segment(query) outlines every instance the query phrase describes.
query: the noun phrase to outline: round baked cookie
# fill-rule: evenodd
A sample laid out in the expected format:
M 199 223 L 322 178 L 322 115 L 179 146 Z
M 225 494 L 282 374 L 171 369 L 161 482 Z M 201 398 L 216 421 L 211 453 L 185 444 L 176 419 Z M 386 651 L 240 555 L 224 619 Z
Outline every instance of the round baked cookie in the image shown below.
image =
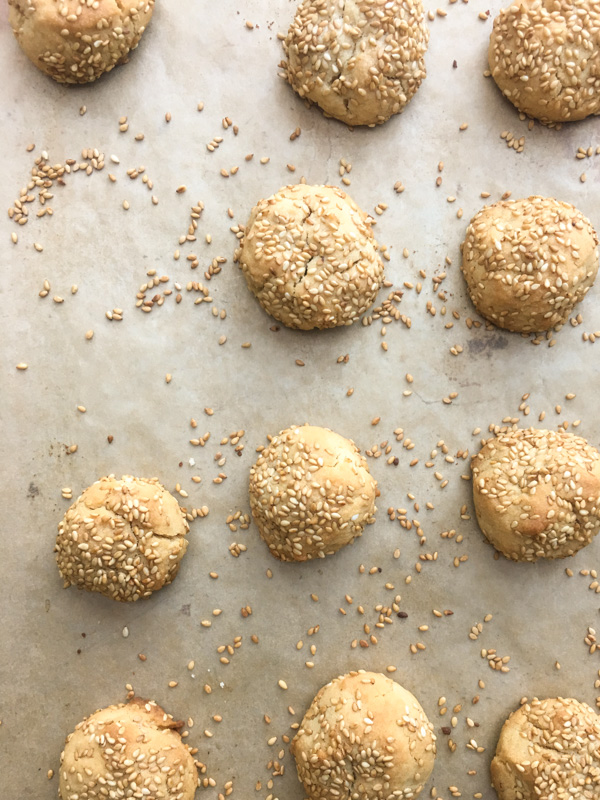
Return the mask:
M 600 4 L 595 0 L 522 0 L 503 9 L 495 19 L 489 45 L 489 64 L 492 76 L 505 97 L 522 112 L 547 124 L 579 120 L 600 113 Z
M 288 82 L 299 95 L 318 105 L 326 114 L 348 124 L 373 126 L 385 122 L 393 115 L 400 113 L 416 92 L 426 75 L 424 59 L 429 37 L 421 0 L 303 0 L 299 6 L 294 20 L 283 43 L 285 58 L 281 65 Z
M 600 453 L 583 438 L 562 430 L 556 432 L 531 428 L 504 430 L 486 442 L 471 462 L 474 504 L 480 529 L 496 549 L 511 560 L 533 562 L 540 558 L 562 558 L 573 555 L 593 540 L 600 527 Z
M 154 702 L 134 698 L 129 703 L 114 705 L 98 711 L 82 721 L 67 738 L 60 764 L 59 793 L 61 800 L 94 800 L 151 798 L 155 800 L 193 800 L 198 782 L 198 775 L 194 759 L 178 731 L 185 723 L 176 721 Z
M 598 238 L 590 221 L 572 205 L 550 198 L 533 196 L 526 199 L 498 202 L 479 211 L 470 222 L 462 248 L 462 269 L 471 299 L 478 312 L 500 328 L 524 333 L 545 331 L 564 324 L 575 307 L 584 297 L 594 282 L 598 269 Z
M 305 330 L 329 328 L 352 324 L 371 306 L 383 281 L 383 265 L 378 253 L 378 246 L 366 215 L 349 196 L 336 187 L 299 184 L 282 188 L 278 193 L 261 201 L 253 208 L 239 250 L 235 253 L 250 289 L 268 313 L 288 327 Z
M 129 51 L 136 47 L 152 15 L 155 0 L 8 0 L 9 10 L 9 20 L 18 43 L 34 65 L 60 83 L 79 84 L 91 82 L 118 65 L 127 62 Z
M 374 523 L 377 483 L 370 474 L 366 461 L 353 442 L 326 428 L 306 425 L 290 427 L 271 439 L 268 447 L 264 448 L 250 471 L 249 493 L 251 510 L 260 534 L 273 556 L 283 561 L 305 561 L 333 554 L 362 534 L 365 525 Z
M 433 769 L 436 752 L 436 739 L 433 729 L 417 699 L 399 684 L 382 674 L 358 670 L 336 678 L 321 689 L 312 702 L 291 745 L 291 751 L 295 758 L 299 777 L 309 800 L 411 800 L 421 792 Z
M 65 587 L 75 584 L 78 588 L 101 593 L 118 601 L 134 601 L 148 596 L 174 580 L 188 545 L 186 536 L 190 528 L 177 501 L 156 479 L 146 479 L 127 476 L 117 479 L 112 475 L 101 479 L 84 491 L 68 510 L 59 525 L 55 549 L 57 562 Z
M 574 699 L 552 698 L 541 700 L 535 698 L 512 713 L 503 726 L 491 768 L 492 783 L 500 800 L 561 800 L 569 798 L 580 800 L 596 800 L 600 795 L 600 718 L 591 707 Z

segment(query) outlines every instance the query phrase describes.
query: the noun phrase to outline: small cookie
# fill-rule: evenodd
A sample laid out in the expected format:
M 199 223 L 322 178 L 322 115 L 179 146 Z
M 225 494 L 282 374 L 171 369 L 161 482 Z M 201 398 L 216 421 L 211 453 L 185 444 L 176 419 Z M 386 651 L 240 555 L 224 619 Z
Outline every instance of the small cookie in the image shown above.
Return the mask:
M 135 800 L 146 797 L 153 800 L 193 800 L 198 783 L 198 775 L 194 759 L 178 730 L 185 723 L 176 721 L 154 702 L 133 698 L 129 703 L 114 705 L 100 710 L 83 720 L 67 738 L 64 750 L 61 755 L 59 793 L 61 800 L 107 800 L 111 798 L 122 800 Z
M 18 43 L 34 65 L 59 83 L 78 84 L 93 82 L 104 73 L 127 61 L 129 52 L 136 47 L 152 16 L 155 0 L 70 0 L 8 0 L 9 10 L 9 20 Z
M 155 478 L 151 480 L 126 476 L 119 480 L 112 475 L 99 480 L 83 492 L 67 511 L 59 526 L 55 548 L 57 563 L 66 586 L 75 585 L 79 588 L 101 593 L 118 601 L 135 601 L 160 589 L 175 578 L 188 544 L 186 536 L 190 528 L 177 501 Z
M 542 700 L 535 698 L 512 713 L 503 726 L 491 768 L 492 783 L 500 800 L 589 800 L 596 800 L 600 795 L 600 717 L 586 704 L 573 699 L 553 698 Z
M 592 541 L 600 528 L 600 453 L 584 439 L 563 430 L 556 432 L 531 428 L 525 430 L 509 429 L 488 440 L 471 462 L 474 504 L 479 526 L 493 546 L 511 560 L 533 562 L 540 558 L 563 558 L 573 555 Z
M 352 0 L 302 0 L 283 44 L 286 59 L 281 64 L 288 82 L 299 95 L 318 105 L 326 114 L 350 125 L 374 126 L 401 112 L 416 92 L 426 75 L 424 59 L 429 37 L 421 0 Z
M 331 555 L 361 535 L 365 526 L 374 522 L 377 485 L 366 463 L 353 442 L 325 428 L 306 425 L 301 427 L 294 426 L 271 438 L 270 444 L 262 450 L 256 463 L 251 469 L 249 489 L 251 511 L 260 533 L 273 556 L 283 561 L 304 561 Z
M 382 674 L 358 670 L 336 678 L 319 691 L 307 712 L 290 748 L 296 760 L 298 775 L 309 800 L 412 800 L 421 792 L 433 769 L 436 752 L 436 739 L 433 728 L 417 699 L 399 684 Z
M 594 0 L 520 0 L 499 12 L 494 21 L 488 53 L 491 74 L 504 95 L 518 110 L 547 124 L 579 120 L 600 113 L 600 5 Z
M 352 324 L 371 306 L 383 281 L 383 266 L 369 220 L 352 199 L 336 187 L 299 184 L 285 187 L 276 194 L 258 203 L 252 211 L 241 245 L 236 255 L 249 287 L 268 314 L 289 327 L 304 330 L 328 328 Z
M 479 211 L 470 222 L 462 248 L 462 269 L 471 299 L 478 312 L 499 327 L 523 333 L 545 331 L 564 324 L 575 307 L 584 297 L 594 282 L 598 269 L 598 238 L 590 221 L 572 205 L 550 198 L 533 196 L 526 199 L 498 202 Z

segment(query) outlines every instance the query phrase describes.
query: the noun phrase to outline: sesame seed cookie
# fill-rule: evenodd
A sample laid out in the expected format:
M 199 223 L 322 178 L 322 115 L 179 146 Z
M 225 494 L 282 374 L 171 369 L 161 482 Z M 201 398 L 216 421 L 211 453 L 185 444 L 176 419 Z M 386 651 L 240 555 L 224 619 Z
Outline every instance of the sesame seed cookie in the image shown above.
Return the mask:
M 436 752 L 436 739 L 433 728 L 417 699 L 399 684 L 382 674 L 358 670 L 336 678 L 320 690 L 311 704 L 291 745 L 291 751 L 295 758 L 299 778 L 309 799 L 314 800 L 412 800 L 421 792 L 433 769 Z
M 278 193 L 259 202 L 252 211 L 236 256 L 250 289 L 267 312 L 288 327 L 306 330 L 317 328 L 321 329 L 352 324 L 371 306 L 383 281 L 383 266 L 369 220 L 352 199 L 337 187 L 300 184 L 282 188 Z
M 318 105 L 326 114 L 350 125 L 374 126 L 401 112 L 416 92 L 426 75 L 424 58 L 429 38 L 421 0 L 304 0 L 300 5 L 283 44 L 286 59 L 281 64 L 288 82 L 299 95 Z
M 600 718 L 591 707 L 574 699 L 552 698 L 541 700 L 535 698 L 512 713 L 503 726 L 491 768 L 492 783 L 500 800 L 544 800 L 552 798 L 576 798 L 580 800 L 596 800 L 600 795 Z
M 486 442 L 478 454 L 473 457 L 471 466 L 475 510 L 480 528 L 494 547 L 511 560 L 533 562 L 540 558 L 563 558 L 573 555 L 592 541 L 600 528 L 600 453 L 583 438 L 562 430 L 556 432 L 530 428 L 505 430 Z
M 489 64 L 492 76 L 505 97 L 522 112 L 547 124 L 579 120 L 600 113 L 600 4 L 592 0 L 522 0 L 500 11 L 494 22 L 489 48 Z
M 92 82 L 118 65 L 126 62 L 130 51 L 136 47 L 150 20 L 154 9 L 154 0 L 8 0 L 9 10 L 9 20 L 18 43 L 34 65 L 60 83 L 78 84 Z
M 101 479 L 85 490 L 67 511 L 59 526 L 55 549 L 57 562 L 65 587 L 75 585 L 79 588 L 101 593 L 118 601 L 134 601 L 148 596 L 171 582 L 175 578 L 188 544 L 186 536 L 190 528 L 177 501 L 156 479 L 145 479 L 128 476 L 118 479 L 111 475 Z
M 193 800 L 198 783 L 198 775 L 193 756 L 178 731 L 184 722 L 177 722 L 154 702 L 133 698 L 129 703 L 114 705 L 100 710 L 83 720 L 67 738 L 65 748 L 61 755 L 59 795 L 62 800 L 103 800 L 110 797 L 119 798 L 123 800 L 146 797 L 156 800 Z
M 462 248 L 462 269 L 471 299 L 478 312 L 499 327 L 523 333 L 545 331 L 564 324 L 576 305 L 583 299 L 596 278 L 599 263 L 597 235 L 590 221 L 571 204 L 554 199 L 534 196 L 525 199 L 498 202 L 479 211 L 470 222 Z
M 251 470 L 249 487 L 251 511 L 260 533 L 273 556 L 283 561 L 305 561 L 331 555 L 361 535 L 365 526 L 374 522 L 377 483 L 370 473 L 366 462 L 353 442 L 325 428 L 306 425 L 301 427 L 293 426 L 272 437 L 269 446 L 263 449 Z

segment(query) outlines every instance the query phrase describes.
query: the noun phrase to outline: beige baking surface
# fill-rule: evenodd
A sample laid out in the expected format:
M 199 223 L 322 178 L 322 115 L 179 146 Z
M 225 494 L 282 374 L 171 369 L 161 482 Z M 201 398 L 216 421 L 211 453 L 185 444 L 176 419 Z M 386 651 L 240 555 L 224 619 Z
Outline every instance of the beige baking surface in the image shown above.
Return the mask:
M 9 208 L 43 148 L 53 164 L 94 146 L 107 156 L 103 173 L 71 175 L 53 194 L 54 218 L 33 219 L 24 227 L 2 222 L 2 402 L 3 498 L 0 772 L 5 800 L 54 798 L 59 755 L 64 737 L 87 712 L 125 698 L 128 683 L 179 717 L 196 721 L 188 739 L 217 785 L 205 793 L 212 798 L 232 779 L 235 797 L 303 798 L 283 739 L 323 683 L 347 669 L 398 667 L 394 677 L 418 695 L 439 735 L 439 757 L 430 784 L 447 800 L 450 786 L 492 800 L 488 768 L 501 724 L 522 695 L 573 695 L 593 705 L 600 654 L 590 655 L 583 641 L 588 625 L 598 628 L 598 599 L 578 570 L 599 567 L 600 540 L 568 562 L 517 565 L 496 559 L 472 520 L 460 520 L 461 504 L 471 509 L 467 462 L 446 463 L 441 451 L 430 470 L 423 465 L 441 438 L 452 454 L 479 446 L 471 431 L 507 416 L 534 423 L 544 408 L 548 427 L 581 418 L 580 432 L 598 445 L 598 347 L 582 341 L 582 332 L 600 329 L 597 286 L 582 305 L 583 326 L 562 330 L 551 349 L 502 332 L 466 328 L 471 309 L 459 270 L 459 247 L 467 222 L 483 203 L 479 192 L 553 195 L 575 203 L 600 226 L 599 159 L 575 160 L 577 147 L 600 144 L 597 120 L 554 131 L 526 125 L 483 74 L 491 22 L 477 18 L 486 5 L 458 2 L 432 22 L 427 79 L 405 113 L 376 130 L 351 131 L 305 106 L 276 75 L 282 49 L 276 35 L 292 19 L 293 2 L 159 2 L 154 19 L 131 63 L 87 88 L 61 88 L 32 67 L 13 41 L 2 5 L 0 39 L 3 159 L 0 207 Z M 352 162 L 350 193 L 367 212 L 386 202 L 390 208 L 377 220 L 376 237 L 391 248 L 386 273 L 395 286 L 422 280 L 423 292 L 407 291 L 399 308 L 412 319 L 411 331 L 396 321 L 380 336 L 381 323 L 313 334 L 270 329 L 273 323 L 257 306 L 232 258 L 236 242 L 229 225 L 245 222 L 254 201 L 303 176 L 309 181 L 339 183 L 339 158 Z M 369 459 L 381 489 L 378 520 L 354 546 L 320 563 L 281 565 L 270 557 L 255 528 L 232 533 L 224 522 L 230 513 L 247 510 L 247 471 L 267 433 L 304 420 L 333 427 L 365 449 L 388 439 L 399 466 Z M 107 472 L 157 475 L 171 491 L 178 481 L 189 494 L 189 506 L 210 506 L 209 517 L 193 522 L 188 553 L 175 583 L 149 600 L 126 606 L 62 587 L 52 553 L 57 522 L 68 506 L 60 490 L 69 485 L 75 494 Z M 145 315 L 134 307 L 135 295 L 151 267 L 181 284 L 202 279 L 215 302 L 197 306 L 188 292 Z M 178 263 L 172 257 L 197 200 L 206 204 L 195 243 L 183 245 Z M 387 519 L 387 507 L 404 507 L 422 526 L 427 542 Z M 408 616 L 378 630 L 376 604 L 390 605 L 397 593 Z M 489 669 L 480 648 L 512 656 L 507 675 Z M 460 702 L 453 754 L 440 730 Z M 246 431 L 242 458 L 219 440 L 240 428 Z M 216 647 L 244 637 L 229 665 L 221 665 Z M 271 762 L 283 746 L 285 773 L 267 789 Z M 222 272 L 208 284 L 201 274 L 217 255 L 228 258 Z M 527 139 L 519 156 L 499 138 L 504 129 Z M 430 279 L 445 270 L 446 317 Z M 125 172 L 142 164 L 155 185 L 152 192 Z M 351 649 L 367 622 L 379 643 Z M 218 450 L 227 456 L 225 482 L 215 486 Z M 492 613 L 478 641 L 468 639 L 470 627 Z M 392 435 L 400 426 L 416 446 L 409 452 Z M 414 572 L 420 554 L 436 552 L 437 560 Z M 213 435 L 204 449 L 188 443 L 208 430 Z M 240 128 L 237 138 L 220 126 L 226 115 Z M 108 322 L 105 311 L 123 307 L 123 322 Z M 532 413 L 524 419 L 517 409 L 527 391 Z M 450 528 L 465 536 L 460 545 L 439 535 Z M 236 560 L 227 549 L 235 541 L 249 548 Z M 443 186 L 435 188 L 438 161 L 444 160 Z M 185 256 L 197 252 L 201 266 L 193 272 Z M 212 155 L 205 146 L 217 135 L 224 141 Z M 45 278 L 52 284 L 49 298 L 37 297 Z M 438 697 L 447 697 L 448 715 L 438 714 Z M 453 609 L 453 616 L 436 619 L 433 609 Z M 224 321 L 212 317 L 211 306 L 228 311 Z M 225 180 L 219 170 L 236 166 L 240 172 Z M 471 737 L 486 750 L 480 754 L 466 747 Z M 427 650 L 412 655 L 409 644 L 424 642 Z M 119 133 L 120 116 L 129 117 L 129 132 Z M 443 490 L 433 473 L 437 470 L 450 482 Z M 254 613 L 244 620 L 239 610 L 248 603 Z M 413 492 L 421 509 L 415 512 L 406 492 Z M 465 351 L 456 358 L 448 350 L 458 343 Z M 392 188 L 399 179 L 407 188 L 400 196 Z M 459 393 L 451 406 L 441 401 L 452 392 Z M 447 331 L 454 309 L 461 315 Z

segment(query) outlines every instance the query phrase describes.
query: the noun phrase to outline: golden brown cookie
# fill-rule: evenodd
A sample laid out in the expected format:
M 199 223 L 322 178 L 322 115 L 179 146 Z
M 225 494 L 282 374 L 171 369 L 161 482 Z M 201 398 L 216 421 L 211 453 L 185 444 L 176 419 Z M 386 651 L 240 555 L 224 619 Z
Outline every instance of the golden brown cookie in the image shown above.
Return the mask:
M 541 700 L 534 698 L 530 703 L 526 703 L 510 715 L 503 727 L 491 768 L 492 783 L 500 800 L 549 800 L 553 798 L 571 798 L 579 800 L 596 800 L 600 795 L 600 717 L 589 706 L 574 699 L 552 698 Z
M 70 585 L 100 593 L 119 601 L 134 601 L 147 596 L 174 580 L 188 545 L 186 536 L 190 528 L 181 509 L 174 497 L 155 479 L 150 480 L 125 476 L 121 479 L 109 476 L 99 480 L 83 492 L 67 511 L 59 526 L 55 549 L 58 566 L 66 588 Z
M 469 224 L 462 247 L 462 269 L 471 299 L 478 312 L 499 327 L 525 333 L 549 330 L 565 323 L 576 305 L 582 300 L 594 282 L 598 269 L 598 238 L 590 221 L 572 205 L 550 198 L 533 196 L 526 199 L 498 202 L 479 211 Z
M 282 62 L 285 77 L 299 95 L 318 105 L 327 114 L 351 125 L 374 126 L 401 112 L 416 92 L 426 75 L 424 59 L 429 37 L 421 0 L 302 0 L 283 44 L 286 59 Z
M 127 61 L 129 52 L 136 47 L 152 16 L 155 0 L 9 0 L 9 19 L 15 36 L 22 49 L 34 65 L 60 83 L 79 84 L 93 81 L 116 66 Z
M 299 777 L 309 800 L 413 800 L 421 792 L 433 769 L 436 752 L 436 739 L 433 728 L 417 699 L 399 684 L 382 674 L 360 670 L 338 677 L 322 688 L 312 702 L 291 745 L 291 751 L 295 758 Z
M 600 453 L 583 438 L 562 430 L 556 432 L 531 428 L 524 430 L 512 429 L 503 431 L 487 441 L 480 451 L 472 460 L 472 479 L 475 510 L 480 528 L 496 549 L 514 561 L 535 561 L 540 558 L 562 558 L 573 555 L 592 541 L 600 527 Z
M 193 800 L 198 782 L 197 768 L 188 746 L 184 744 L 178 730 L 184 722 L 177 722 L 154 702 L 135 698 L 128 703 L 115 705 L 100 710 L 83 720 L 67 738 L 65 747 L 61 756 L 59 794 L 61 800 L 107 800 L 112 797 L 122 800 L 134 800 L 147 797 L 156 800 Z
M 548 124 L 579 120 L 600 113 L 600 4 L 595 0 L 520 0 L 501 10 L 495 19 L 489 45 L 489 63 L 492 76 L 505 97 L 522 112 Z
M 268 313 L 286 326 L 299 329 L 328 328 L 352 324 L 371 306 L 383 281 L 383 266 L 369 220 L 350 197 L 336 187 L 299 184 L 282 188 L 277 194 L 259 202 L 252 211 L 236 256 L 250 289 Z
M 260 534 L 274 557 L 284 561 L 304 561 L 333 554 L 362 534 L 364 527 L 374 521 L 377 484 L 370 474 L 366 461 L 360 454 L 353 442 L 328 429 L 307 425 L 292 427 L 271 438 L 270 444 L 262 450 L 256 463 L 251 469 L 249 489 L 251 510 Z

